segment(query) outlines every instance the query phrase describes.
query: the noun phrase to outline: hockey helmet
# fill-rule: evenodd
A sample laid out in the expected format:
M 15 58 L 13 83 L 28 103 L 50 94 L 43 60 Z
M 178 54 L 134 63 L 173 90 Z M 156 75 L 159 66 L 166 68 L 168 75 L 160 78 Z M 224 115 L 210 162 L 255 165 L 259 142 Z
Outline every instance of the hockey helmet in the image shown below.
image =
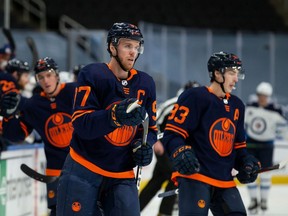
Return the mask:
M 34 70 L 35 71 L 35 75 L 41 72 L 50 70 L 53 69 L 58 75 L 58 66 L 55 61 L 51 58 L 50 57 L 46 57 L 43 59 L 39 59 L 36 63 Z
M 30 70 L 30 68 L 28 62 L 22 61 L 18 59 L 15 58 L 8 61 L 8 63 L 6 67 L 6 71 L 9 73 L 14 73 L 12 72 L 16 71 L 21 74 L 21 73 L 26 72 L 28 73 Z
M 268 96 L 271 96 L 273 92 L 273 89 L 271 84 L 267 82 L 262 82 L 257 86 L 256 91 L 257 94 Z
M 225 69 L 230 68 L 237 69 L 239 72 L 238 77 L 239 79 L 243 79 L 245 78 L 245 74 L 243 69 L 242 68 L 242 62 L 239 58 L 239 57 L 234 54 L 221 51 L 221 52 L 216 53 L 212 54 L 212 55 L 208 61 L 208 65 L 207 63 L 209 73 L 209 77 L 212 79 L 214 79 L 214 74 L 215 70 L 219 71 L 223 74 L 225 71 Z
M 141 48 L 139 51 L 140 55 L 141 53 L 142 55 L 144 46 L 143 48 L 144 41 L 143 36 L 139 28 L 135 25 L 128 23 L 123 22 L 121 23 L 114 23 L 110 30 L 109 30 L 107 38 L 108 50 L 109 52 L 109 44 L 111 43 L 114 45 L 112 46 L 117 46 L 118 43 L 120 38 L 126 38 L 138 41 L 140 42 L 140 46 Z

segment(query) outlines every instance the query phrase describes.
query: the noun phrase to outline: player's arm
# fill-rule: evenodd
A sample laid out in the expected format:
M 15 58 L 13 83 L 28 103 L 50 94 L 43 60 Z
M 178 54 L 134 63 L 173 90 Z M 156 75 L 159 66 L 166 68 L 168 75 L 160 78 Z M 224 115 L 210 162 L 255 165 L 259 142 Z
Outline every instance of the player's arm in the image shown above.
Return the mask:
M 20 117 L 21 118 L 16 118 L 15 116 L 11 116 L 11 117 L 3 119 L 3 137 L 13 142 L 20 142 L 24 141 L 27 136 L 32 132 L 33 128 L 26 122 Z
M 239 173 L 237 174 L 237 178 L 242 184 L 254 182 L 257 178 L 258 174 L 257 172 L 261 167 L 260 161 L 251 154 L 248 153 L 246 146 L 245 136 L 244 125 L 244 117 L 245 109 L 244 105 L 239 107 L 240 113 L 237 125 L 237 130 L 235 138 L 234 148 L 236 152 L 235 166 L 234 167 Z
M 166 151 L 172 160 L 173 166 L 178 172 L 182 174 L 187 175 L 199 172 L 200 168 L 200 165 L 197 158 L 191 145 L 187 144 L 186 141 L 189 135 L 188 131 L 192 129 L 187 126 L 192 124 L 188 122 L 196 122 L 191 120 L 192 115 L 190 112 L 188 96 L 185 100 L 186 95 L 183 97 L 179 97 L 177 102 L 172 109 L 168 118 L 164 133 L 164 136 L 162 140 Z
M 7 77 L 7 75 L 1 75 L 5 77 L 0 77 L 0 115 L 6 117 L 7 117 L 14 114 L 19 108 L 20 100 L 21 102 L 21 97 L 19 91 L 16 87 L 17 85 L 15 81 L 15 80 L 12 79 L 12 77 Z
M 75 102 L 75 107 L 74 112 L 72 116 L 72 120 L 73 126 L 77 134 L 81 137 L 87 139 L 94 139 L 106 135 L 116 129 L 112 126 L 109 120 L 111 114 L 110 109 L 106 110 L 105 109 L 101 109 L 96 96 L 94 92 L 91 91 L 91 86 L 80 86 L 76 88 Z
M 149 116 L 149 129 L 147 139 L 147 141 L 153 145 L 154 145 L 157 140 L 157 133 L 156 118 L 156 114 L 157 110 L 156 105 L 156 90 L 154 81 L 152 79 L 151 84 L 151 85 L 149 89 L 150 93 L 149 95 L 150 95 L 148 99 L 147 98 L 146 110 Z
M 90 71 L 94 69 L 93 67 L 90 68 L 86 66 L 81 70 L 85 71 L 79 75 L 78 80 L 79 85 L 76 89 L 74 100 L 74 112 L 72 116 L 72 121 L 75 132 L 79 136 L 85 139 L 94 139 L 108 134 L 117 128 L 124 125 L 133 126 L 139 125 L 145 117 L 145 107 L 141 106 L 138 106 L 129 113 L 126 112 L 128 107 L 135 102 L 136 99 L 124 99 L 114 104 L 107 104 L 108 107 L 103 107 L 103 104 L 99 103 L 98 95 L 105 94 L 107 93 L 103 89 L 103 83 Z

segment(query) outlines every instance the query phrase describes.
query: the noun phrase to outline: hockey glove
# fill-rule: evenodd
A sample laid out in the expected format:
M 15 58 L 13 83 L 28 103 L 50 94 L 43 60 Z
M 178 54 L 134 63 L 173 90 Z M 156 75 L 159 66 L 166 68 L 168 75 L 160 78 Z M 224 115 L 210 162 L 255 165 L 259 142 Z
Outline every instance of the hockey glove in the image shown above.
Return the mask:
M 245 184 L 253 182 L 257 179 L 258 174 L 257 172 L 261 167 L 260 161 L 257 159 L 252 155 L 246 155 L 242 160 L 242 166 L 240 166 L 239 172 L 236 176 L 240 183 Z
M 141 166 L 146 166 L 150 164 L 152 160 L 153 156 L 153 150 L 151 145 L 147 142 L 146 145 L 143 145 L 141 139 L 138 139 L 133 142 L 132 141 L 131 147 L 132 145 L 133 158 L 136 165 Z
M 183 145 L 176 149 L 172 155 L 172 162 L 174 167 L 179 173 L 184 175 L 188 175 L 196 173 L 200 171 L 200 165 L 198 160 L 191 146 L 187 145 Z
M 135 126 L 141 124 L 145 117 L 146 112 L 144 107 L 139 106 L 139 107 L 134 108 L 131 112 L 127 113 L 127 108 L 137 100 L 134 98 L 130 98 L 122 101 L 118 104 L 114 104 L 110 110 L 110 121 L 112 126 L 117 127 L 121 127 L 122 125 Z
M 3 115 L 5 117 L 12 115 L 17 109 L 18 106 L 20 101 L 20 95 L 15 92 L 10 92 L 3 95 L 0 101 L 1 115 Z

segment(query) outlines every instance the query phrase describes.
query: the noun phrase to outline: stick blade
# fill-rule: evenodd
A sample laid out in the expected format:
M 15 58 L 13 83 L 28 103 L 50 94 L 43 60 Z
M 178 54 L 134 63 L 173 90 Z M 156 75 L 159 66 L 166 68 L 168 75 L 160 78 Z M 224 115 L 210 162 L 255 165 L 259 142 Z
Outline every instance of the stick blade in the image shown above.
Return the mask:
M 127 107 L 126 113 L 129 113 L 136 108 L 140 107 L 141 106 L 137 103 L 140 101 L 137 100 L 133 102 L 134 103 L 129 104 L 128 109 Z
M 58 179 L 58 177 L 52 176 L 46 176 L 39 173 L 32 169 L 28 166 L 25 164 L 21 164 L 20 168 L 25 174 L 31 178 L 32 178 L 38 181 L 46 183 L 51 183 Z
M 285 167 L 286 167 L 286 166 L 288 163 L 288 158 L 287 160 L 281 161 L 279 164 L 279 169 L 281 169 Z

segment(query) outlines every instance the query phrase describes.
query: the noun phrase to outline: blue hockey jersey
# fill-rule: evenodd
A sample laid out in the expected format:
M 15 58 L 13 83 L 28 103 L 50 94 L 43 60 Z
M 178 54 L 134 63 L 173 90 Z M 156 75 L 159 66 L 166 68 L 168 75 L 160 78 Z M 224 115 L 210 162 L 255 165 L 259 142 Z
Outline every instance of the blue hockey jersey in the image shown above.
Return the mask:
M 108 177 L 123 178 L 134 178 L 133 168 L 135 164 L 132 157 L 132 150 L 130 144 L 135 138 L 142 138 L 143 129 L 139 126 L 135 127 L 125 125 L 116 129 L 110 125 L 109 119 L 110 111 L 107 110 L 115 103 L 117 103 L 126 98 L 137 98 L 140 105 L 145 107 L 149 117 L 149 131 L 147 141 L 153 145 L 156 141 L 156 135 L 157 131 L 156 124 L 156 102 L 155 83 L 151 76 L 143 72 L 131 68 L 128 79 L 122 80 L 117 78 L 105 63 L 96 63 L 85 66 L 81 71 L 78 77 L 78 83 L 77 92 L 75 98 L 75 110 L 72 119 L 74 130 L 73 136 L 71 142 L 71 157 L 76 161 L 94 172 Z
M 59 176 L 66 157 L 69 151 L 69 146 L 73 130 L 71 119 L 73 111 L 73 102 L 76 84 L 74 83 L 61 83 L 61 91 L 53 98 L 48 98 L 44 92 L 37 94 L 26 100 L 20 113 L 19 117 L 15 116 L 8 119 L 4 119 L 3 124 L 3 129 L 4 131 L 3 136 L 12 141 L 15 142 L 23 141 L 32 131 L 34 129 L 39 133 L 44 143 L 44 148 L 47 161 L 46 175 Z
M 182 175 L 177 172 L 173 173 L 172 179 L 176 182 L 178 176 L 189 178 L 204 182 L 211 185 L 224 188 L 236 186 L 231 172 L 235 165 L 236 158 L 241 157 L 241 155 L 246 154 L 246 147 L 244 125 L 244 113 L 245 107 L 241 100 L 237 97 L 233 95 L 227 94 L 225 98 L 221 99 L 216 96 L 209 87 L 199 87 L 190 89 L 181 94 L 169 115 L 164 134 L 163 143 L 169 155 L 173 154 L 174 150 L 178 148 L 182 145 L 190 145 L 194 150 L 200 164 L 200 172 L 192 175 Z

